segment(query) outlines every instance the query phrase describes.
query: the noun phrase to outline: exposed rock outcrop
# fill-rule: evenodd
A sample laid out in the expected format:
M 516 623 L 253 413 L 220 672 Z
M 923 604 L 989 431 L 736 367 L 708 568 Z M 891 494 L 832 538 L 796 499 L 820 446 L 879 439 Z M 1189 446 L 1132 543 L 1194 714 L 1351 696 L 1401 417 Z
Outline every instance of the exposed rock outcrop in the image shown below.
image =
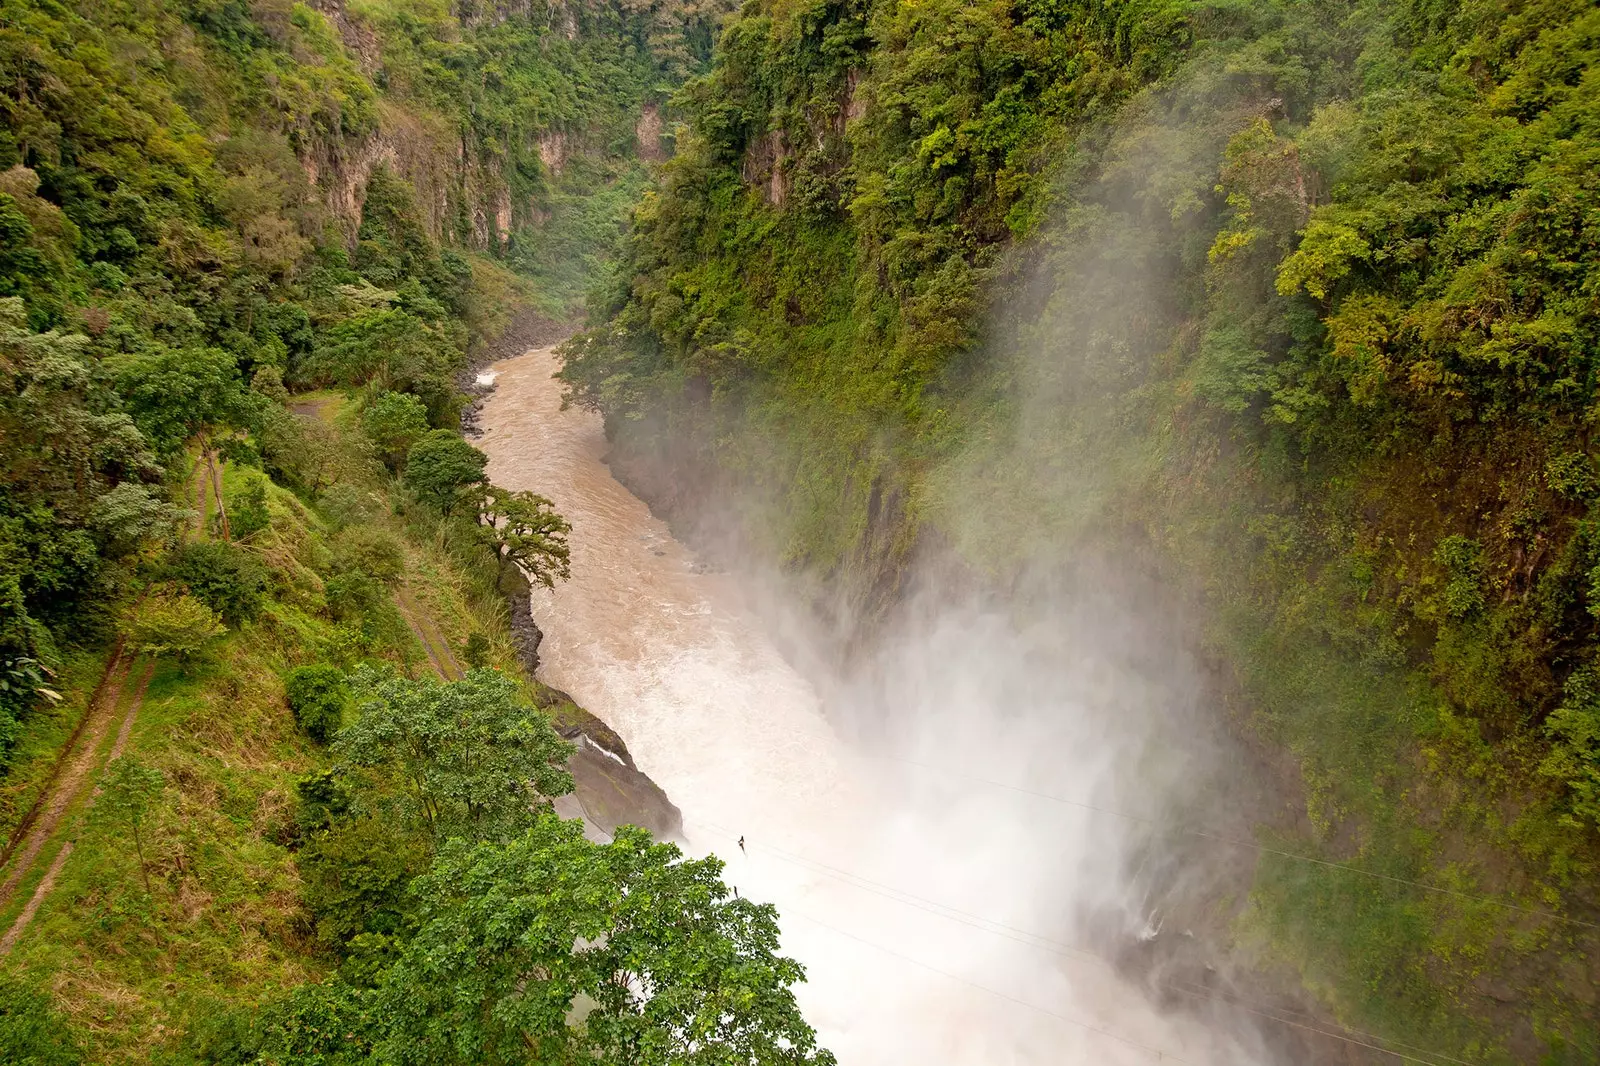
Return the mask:
M 637 768 L 626 746 L 605 723 L 577 706 L 565 694 L 550 690 L 565 701 L 561 715 L 570 723 L 559 728 L 563 736 L 578 746 L 567 767 L 574 777 L 575 790 L 566 806 L 596 831 L 609 836 L 621 825 L 638 825 L 661 839 L 682 837 L 682 814 L 655 782 Z

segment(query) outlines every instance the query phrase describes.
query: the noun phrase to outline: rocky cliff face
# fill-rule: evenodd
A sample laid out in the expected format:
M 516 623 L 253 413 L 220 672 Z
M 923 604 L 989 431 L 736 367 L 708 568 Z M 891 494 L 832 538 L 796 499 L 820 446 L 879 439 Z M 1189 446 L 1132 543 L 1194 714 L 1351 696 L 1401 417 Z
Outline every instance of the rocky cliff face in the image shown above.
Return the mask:
M 619 6 L 579 10 L 571 5 L 454 4 L 451 15 L 412 40 L 415 28 L 378 25 L 340 0 L 318 0 L 315 9 L 335 32 L 347 59 L 377 94 L 377 127 L 359 132 L 305 130 L 295 140 L 295 150 L 307 178 L 346 237 L 354 240 L 367 182 L 375 169 L 386 166 L 412 183 L 429 234 L 439 242 L 480 251 L 503 252 L 518 244 L 518 235 L 533 239 L 550 222 L 557 199 L 593 192 L 594 173 L 665 158 L 664 122 L 657 96 L 661 59 L 646 54 L 628 65 L 600 65 L 584 51 L 589 40 L 647 15 Z M 438 71 L 429 48 L 471 44 L 473 69 Z M 582 177 L 573 172 L 576 160 L 590 164 Z

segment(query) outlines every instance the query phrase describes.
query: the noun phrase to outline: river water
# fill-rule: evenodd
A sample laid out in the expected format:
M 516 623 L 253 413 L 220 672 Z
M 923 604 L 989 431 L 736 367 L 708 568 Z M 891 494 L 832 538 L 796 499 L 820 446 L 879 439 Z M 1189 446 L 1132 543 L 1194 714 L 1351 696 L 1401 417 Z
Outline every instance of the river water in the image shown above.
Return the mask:
M 697 572 L 694 556 L 607 470 L 601 418 L 576 408 L 562 412 L 555 354 L 546 348 L 498 363 L 480 421 L 491 480 L 503 487 L 546 494 L 573 524 L 571 579 L 549 594 L 536 589 L 532 610 L 543 633 L 540 676 L 603 719 L 622 736 L 639 764 L 683 810 L 688 852 L 721 856 L 741 894 L 778 905 L 786 952 L 806 965 L 809 980 L 796 991 L 806 1015 L 844 1066 L 1171 1063 L 1244 1063 L 1257 1056 L 1189 1015 L 1160 1012 L 1082 945 L 1086 929 L 1060 915 L 1117 906 L 1100 856 L 1116 844 L 1091 814 L 1019 790 L 982 787 L 1051 745 L 1081 751 L 1085 768 L 1100 764 L 1092 734 L 1014 736 L 970 715 L 887 770 L 840 741 L 823 715 L 817 692 L 779 654 L 734 578 Z M 914 671 L 925 691 L 889 695 L 902 703 L 982 701 L 951 655 Z M 938 773 L 934 760 L 961 755 L 971 780 Z M 950 637 L 970 650 L 973 626 L 963 622 Z

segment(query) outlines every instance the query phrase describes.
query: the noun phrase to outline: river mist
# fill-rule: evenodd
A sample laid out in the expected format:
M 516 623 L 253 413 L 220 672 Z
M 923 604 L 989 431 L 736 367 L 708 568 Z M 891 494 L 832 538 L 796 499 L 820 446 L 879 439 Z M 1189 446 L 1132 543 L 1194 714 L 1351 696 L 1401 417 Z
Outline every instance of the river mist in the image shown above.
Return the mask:
M 1123 963 L 1143 945 L 1183 936 L 1182 917 L 1163 910 L 1174 881 L 1159 827 L 1175 800 L 1203 786 L 1192 723 L 1197 681 L 1184 655 L 1137 618 L 1145 606 L 1123 581 L 1089 566 L 1040 573 L 1013 598 L 927 573 L 850 669 L 838 669 L 831 639 L 750 570 L 712 574 L 603 465 L 606 442 L 598 415 L 561 408 L 554 353 L 542 349 L 496 365 L 497 388 L 482 410 L 483 446 L 496 484 L 546 493 L 573 523 L 572 580 L 534 598 L 533 613 L 545 633 L 540 676 L 606 720 L 683 812 L 688 851 L 719 854 L 740 894 L 778 905 L 787 951 L 808 967 L 800 1004 L 842 1063 L 1239 1063 L 1267 1061 L 1252 1034 L 1212 1017 L 1207 1000 L 1157 1007 L 1147 978 Z

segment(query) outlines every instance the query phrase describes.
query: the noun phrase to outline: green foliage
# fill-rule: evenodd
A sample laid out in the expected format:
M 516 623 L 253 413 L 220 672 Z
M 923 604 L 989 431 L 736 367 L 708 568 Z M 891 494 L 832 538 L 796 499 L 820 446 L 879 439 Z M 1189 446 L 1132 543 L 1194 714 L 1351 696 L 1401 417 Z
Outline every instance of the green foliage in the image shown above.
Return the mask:
M 344 672 L 329 664 L 312 664 L 292 669 L 285 679 L 285 698 L 296 723 L 306 734 L 319 743 L 327 742 L 342 726 L 345 711 L 349 701 L 349 693 Z
M 490 645 L 487 637 L 480 632 L 473 632 L 469 636 L 463 648 L 462 657 L 471 669 L 479 669 L 488 665 L 490 652 Z
M 306 362 L 302 372 L 313 384 L 372 384 L 384 389 L 409 391 L 423 400 L 431 421 L 447 422 L 456 407 L 456 396 L 449 375 L 461 365 L 464 355 L 465 338 L 459 324 L 444 317 L 444 308 L 432 303 L 425 309 L 387 306 L 391 303 L 403 303 L 402 295 L 372 288 L 354 294 L 347 285 L 345 295 L 348 300 L 377 303 L 372 309 L 360 309 L 327 329 L 314 353 Z
M 238 539 L 248 539 L 268 528 L 272 522 L 267 502 L 267 485 L 263 478 L 254 474 L 245 476 L 244 487 L 231 496 L 228 502 L 229 525 L 232 536 Z
M 1592 666 L 1587 666 L 1574 673 L 1565 686 L 1564 701 L 1545 721 L 1545 730 L 1554 744 L 1541 765 L 1542 772 L 1564 783 L 1572 794 L 1570 818 L 1576 825 L 1600 825 L 1600 677 Z
M 128 611 L 125 630 L 129 644 L 135 651 L 153 655 L 173 655 L 183 660 L 193 656 L 226 631 L 226 627 L 211 608 L 196 598 L 171 588 L 157 588 Z
M 218 541 L 196 541 L 182 545 L 170 555 L 163 568 L 163 577 L 179 582 L 199 601 L 230 625 L 235 626 L 254 618 L 261 608 L 268 585 L 269 575 L 267 569 L 255 554 L 238 546 Z
M 191 1033 L 186 1050 L 206 1066 L 353 1066 L 371 1061 L 370 1029 L 374 1024 L 364 991 L 333 978 L 325 983 L 302 985 L 266 1002 L 259 1011 L 242 1011 L 208 1017 Z
M 119 362 L 118 389 L 139 431 L 161 452 L 173 454 L 190 438 L 206 425 L 241 425 L 248 406 L 235 358 L 217 347 L 179 349 L 162 346 Z
M 0 770 L 6 765 L 21 719 L 40 701 L 59 702 L 62 696 L 52 685 L 50 668 L 26 655 L 0 661 Z
M 251 378 L 250 390 L 272 403 L 287 404 L 290 399 L 290 394 L 284 383 L 281 369 L 271 364 L 266 364 L 257 368 Z
M 388 467 L 396 472 L 400 469 L 410 448 L 429 431 L 427 406 L 413 394 L 382 392 L 369 403 L 362 412 L 362 428 Z
M 427 870 L 429 853 L 425 840 L 378 816 L 358 816 L 339 820 L 314 836 L 299 853 L 298 866 L 304 879 L 303 898 L 316 923 L 318 938 L 329 946 L 358 952 L 362 963 L 368 964 L 406 933 L 406 924 L 415 907 L 408 889 L 413 878 Z
M 446 515 L 451 514 L 466 497 L 469 489 L 484 483 L 487 456 L 451 430 L 432 430 L 412 446 L 407 453 L 403 479 L 404 484 L 425 504 Z
M 77 1066 L 85 1060 L 78 1039 L 56 1010 L 47 994 L 25 983 L 20 977 L 0 974 L 0 1059 L 15 1066 Z
M 517 565 L 531 580 L 552 589 L 557 579 L 565 580 L 570 577 L 570 551 L 567 538 L 572 526 L 555 509 L 551 500 L 528 491 L 511 492 L 490 485 L 480 501 L 478 511 L 478 532 L 494 553 L 501 573 L 507 563 Z
M 573 750 L 526 700 L 515 681 L 496 671 L 478 668 L 458 682 L 413 681 L 364 666 L 352 676 L 359 716 L 338 735 L 333 751 L 350 766 L 394 771 L 405 784 L 400 807 L 408 819 L 442 835 L 462 834 L 481 840 L 518 833 L 554 797 L 572 791 L 572 779 L 563 766 Z
M 145 540 L 171 541 L 179 526 L 190 519 L 193 513 L 164 501 L 150 486 L 132 482 L 123 482 L 96 498 L 86 524 L 100 542 L 102 554 L 114 557 L 130 554 Z
M 332 559 L 334 572 L 342 574 L 359 573 L 383 585 L 393 585 L 401 581 L 405 574 L 406 560 L 403 546 L 395 535 L 375 526 L 349 526 L 334 537 Z
M 718 859 L 684 860 L 675 845 L 652 843 L 642 830 L 625 826 L 610 845 L 585 841 L 580 824 L 545 816 L 506 843 L 448 843 L 431 871 L 416 882 L 420 928 L 378 990 L 375 1001 L 386 1031 L 378 1046 L 381 1059 L 415 1065 L 513 1061 L 556 1063 L 584 1059 L 669 1065 L 728 1060 L 761 1064 L 834 1062 L 801 1017 L 790 988 L 804 977 L 800 965 L 779 955 L 775 908 L 729 897 Z M 591 1005 L 579 1024 L 567 1022 L 580 1001 Z
M 146 892 L 151 889 L 142 840 L 142 830 L 151 808 L 166 786 L 165 777 L 160 771 L 143 763 L 134 757 L 123 755 L 109 763 L 101 780 L 93 811 L 95 817 L 126 826 L 133 839 Z
M 43 659 L 55 643 L 54 634 L 82 633 L 88 605 L 105 596 L 106 562 L 130 552 L 144 535 L 164 535 L 183 514 L 160 501 L 146 483 L 160 475 L 154 457 L 138 430 L 92 371 L 89 337 L 55 331 L 31 333 L 22 299 L 0 298 L 0 438 L 6 442 L 0 457 L 0 655 Z
M 1160 572 L 1209 608 L 1194 639 L 1221 662 L 1261 740 L 1291 760 L 1281 791 L 1303 797 L 1310 834 L 1293 849 L 1546 909 L 1582 907 L 1596 861 L 1592 676 L 1600 654 L 1600 552 L 1590 438 L 1600 395 L 1596 301 L 1596 11 L 1582 0 L 1444 10 L 1428 3 L 1085 4 L 748 4 L 730 22 L 712 70 L 679 96 L 689 124 L 655 194 L 641 202 L 623 265 L 593 300 L 591 328 L 563 349 L 572 400 L 605 412 L 615 461 L 642 477 L 745 501 L 744 533 L 864 617 L 885 610 L 915 544 L 946 543 L 1005 586 L 1028 567 L 1099 550 Z M 1585 1002 L 1560 975 L 1564 958 L 1597 950 L 1588 933 L 1506 928 L 1464 903 L 1362 889 L 1323 868 L 1290 875 L 1262 864 L 1249 916 L 1277 953 L 1349 1019 L 1476 1058 L 1583 1046 Z M 1523 975 L 1512 1006 L 1484 991 L 1488 973 Z M 1536 1014 L 1538 1037 L 1507 1052 L 1504 1034 Z

